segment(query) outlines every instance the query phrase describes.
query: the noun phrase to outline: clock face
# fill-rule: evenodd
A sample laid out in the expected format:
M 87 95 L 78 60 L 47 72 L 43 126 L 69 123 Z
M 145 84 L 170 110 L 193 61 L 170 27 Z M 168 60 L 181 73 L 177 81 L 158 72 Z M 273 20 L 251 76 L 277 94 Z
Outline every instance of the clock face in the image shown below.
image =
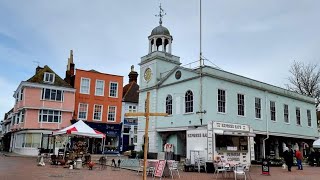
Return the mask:
M 147 68 L 145 71 L 144 75 L 144 79 L 147 81 L 150 81 L 152 74 L 152 72 L 150 68 Z

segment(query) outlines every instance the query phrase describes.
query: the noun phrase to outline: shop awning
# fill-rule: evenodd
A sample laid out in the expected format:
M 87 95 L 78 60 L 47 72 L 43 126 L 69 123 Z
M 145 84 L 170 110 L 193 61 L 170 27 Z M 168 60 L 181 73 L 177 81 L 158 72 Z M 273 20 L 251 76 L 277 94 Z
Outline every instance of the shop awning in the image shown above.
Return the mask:
M 313 142 L 313 148 L 320 148 L 320 139 L 317 139 L 317 140 Z
M 230 131 L 221 130 L 219 129 L 215 129 L 214 132 L 215 134 L 222 135 L 227 135 L 240 136 L 255 137 L 256 135 L 257 134 L 246 132 Z

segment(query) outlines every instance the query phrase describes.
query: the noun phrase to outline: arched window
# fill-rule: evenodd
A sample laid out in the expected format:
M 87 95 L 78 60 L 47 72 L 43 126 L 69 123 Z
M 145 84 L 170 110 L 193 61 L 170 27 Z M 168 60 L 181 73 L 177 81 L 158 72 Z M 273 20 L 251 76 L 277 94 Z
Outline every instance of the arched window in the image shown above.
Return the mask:
M 172 96 L 170 95 L 169 94 L 166 98 L 166 113 L 170 115 L 172 114 Z
M 192 91 L 188 90 L 185 94 L 185 113 L 193 112 L 193 95 Z

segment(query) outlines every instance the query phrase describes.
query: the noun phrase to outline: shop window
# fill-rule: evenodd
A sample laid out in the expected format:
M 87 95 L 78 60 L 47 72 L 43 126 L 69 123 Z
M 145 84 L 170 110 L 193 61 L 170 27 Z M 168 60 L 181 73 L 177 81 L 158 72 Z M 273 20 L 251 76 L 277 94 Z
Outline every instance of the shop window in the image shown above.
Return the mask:
M 270 111 L 271 119 L 272 121 L 276 121 L 276 113 L 275 102 L 274 101 L 270 101 Z
M 238 115 L 243 116 L 245 115 L 244 108 L 245 108 L 244 95 L 242 94 L 237 94 L 238 104 Z
M 189 90 L 185 93 L 185 113 L 189 113 L 193 112 L 193 92 Z
M 39 148 L 40 146 L 41 138 L 41 134 L 33 133 L 28 133 L 26 134 L 19 134 L 16 136 L 16 140 L 15 147 L 20 148 Z
M 311 111 L 309 110 L 307 110 L 307 113 L 308 125 L 310 128 L 312 126 L 311 119 Z
M 300 112 L 300 108 L 298 107 L 296 107 L 296 123 L 297 125 L 301 125 Z
M 169 94 L 166 98 L 166 113 L 170 115 L 172 114 L 172 96 L 170 95 Z
M 226 105 L 225 107 L 226 103 L 226 94 L 225 90 L 218 89 L 218 112 L 220 112 L 225 113 L 226 111 Z
M 261 119 L 261 98 L 255 98 L 255 118 L 260 119 Z
M 217 151 L 248 151 L 248 137 L 244 136 L 240 136 L 222 135 L 216 135 L 216 145 Z

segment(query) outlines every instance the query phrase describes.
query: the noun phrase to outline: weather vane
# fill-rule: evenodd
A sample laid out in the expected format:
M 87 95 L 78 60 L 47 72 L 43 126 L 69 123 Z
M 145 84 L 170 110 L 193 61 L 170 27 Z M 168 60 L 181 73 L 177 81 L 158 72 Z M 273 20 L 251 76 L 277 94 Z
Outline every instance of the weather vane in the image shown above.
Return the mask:
M 163 8 L 162 10 L 161 2 L 159 8 L 160 10 L 158 15 L 155 15 L 155 16 L 160 18 L 159 23 L 161 26 L 162 24 L 162 19 L 164 15 L 165 17 L 166 13 L 165 14 Z

